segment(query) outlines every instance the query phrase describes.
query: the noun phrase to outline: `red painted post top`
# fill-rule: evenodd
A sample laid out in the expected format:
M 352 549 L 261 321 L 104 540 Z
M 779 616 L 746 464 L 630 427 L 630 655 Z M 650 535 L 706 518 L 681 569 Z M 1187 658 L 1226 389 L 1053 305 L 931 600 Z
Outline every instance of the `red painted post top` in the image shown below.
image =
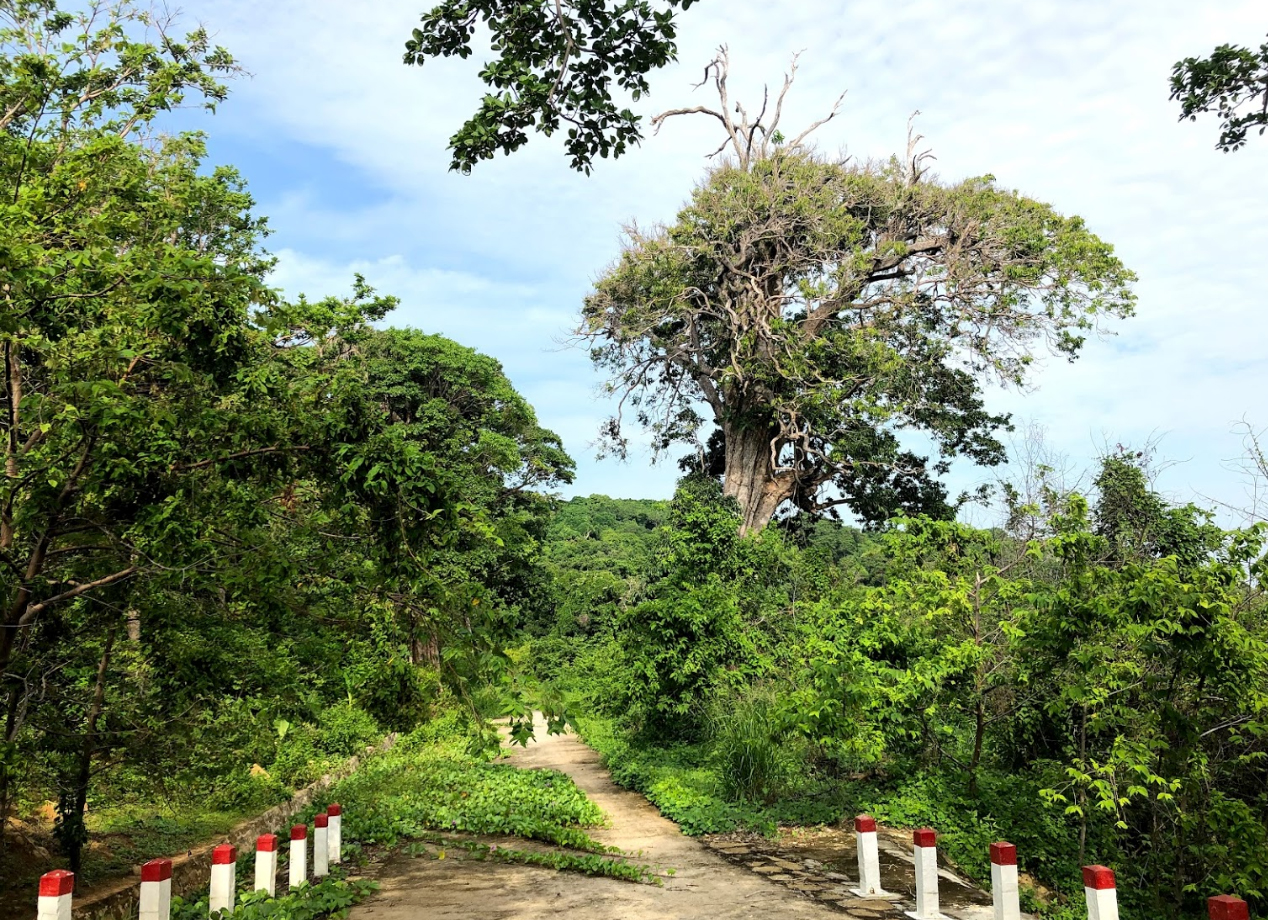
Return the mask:
M 160 882 L 172 878 L 172 863 L 170 859 L 160 858 L 148 861 L 142 865 L 141 874 L 141 882 Z
M 1001 866 L 1013 866 L 1017 865 L 1017 853 L 1016 846 L 1009 842 L 1005 841 L 1001 841 L 990 844 L 990 859 L 993 864 Z
M 331 817 L 336 817 L 341 815 L 342 811 L 341 803 L 331 803 L 327 809 L 327 814 Z
M 1099 865 L 1084 866 L 1082 870 L 1085 888 L 1099 890 L 1114 889 L 1116 885 L 1114 872 L 1107 867 Z
M 298 824 L 291 827 L 290 835 L 291 841 L 304 840 L 307 836 L 307 826 L 303 824 Z
M 221 865 L 230 864 L 236 862 L 237 854 L 236 848 L 229 844 L 222 844 L 215 847 L 213 851 L 213 865 Z
M 328 827 L 328 815 L 325 813 L 319 813 L 314 816 L 313 822 L 315 828 L 323 828 Z
M 932 848 L 936 846 L 936 832 L 930 828 L 917 829 L 913 833 L 913 841 L 915 846 Z
M 53 870 L 41 876 L 39 887 L 39 896 L 44 897 L 57 897 L 72 894 L 74 886 L 74 873 L 67 870 Z
M 1249 920 L 1248 904 L 1243 900 L 1231 895 L 1220 895 L 1208 899 L 1208 911 L 1210 920 Z
M 874 818 L 868 815 L 859 815 L 854 819 L 855 831 L 864 833 L 871 832 L 876 832 L 877 824 Z
M 257 851 L 268 852 L 273 852 L 277 850 L 277 836 L 273 834 L 266 834 L 258 836 L 256 845 Z

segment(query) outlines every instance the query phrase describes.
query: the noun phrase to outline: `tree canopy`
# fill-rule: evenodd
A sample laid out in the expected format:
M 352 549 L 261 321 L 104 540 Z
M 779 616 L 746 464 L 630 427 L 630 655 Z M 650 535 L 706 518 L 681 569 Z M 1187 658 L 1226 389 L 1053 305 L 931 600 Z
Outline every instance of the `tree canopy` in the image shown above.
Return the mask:
M 530 128 L 548 137 L 567 124 L 565 149 L 573 169 L 589 173 L 597 157 L 619 156 L 641 139 L 640 117 L 614 99 L 617 92 L 628 93 L 633 102 L 648 92 L 647 73 L 675 60 L 676 12 L 690 7 L 696 0 L 462 0 L 445 0 L 423 15 L 406 44 L 405 64 L 421 65 L 432 57 L 470 57 L 476 30 L 488 30 L 495 59 L 486 63 L 479 77 L 493 91 L 485 94 L 477 110 L 450 139 L 451 169 L 467 173 L 477 162 L 490 159 L 499 151 L 508 154 L 525 145 Z
M 862 164 L 828 159 L 800 142 L 780 144 L 777 121 L 736 122 L 725 99 L 718 111 L 703 110 L 726 125 L 733 158 L 711 170 L 671 226 L 628 230 L 625 252 L 600 278 L 585 304 L 578 332 L 597 366 L 610 374 L 609 385 L 662 451 L 678 441 L 702 445 L 709 421 L 721 432 L 712 442 L 725 489 L 740 505 L 744 529 L 761 529 L 786 502 L 815 512 L 846 504 L 869 520 L 882 521 L 901 509 L 948 513 L 947 495 L 936 479 L 955 455 L 986 465 L 1001 461 L 1004 449 L 994 435 L 1008 420 L 987 410 L 981 393 L 984 380 L 1020 385 L 1027 379 L 1038 347 L 1072 358 L 1103 319 L 1133 312 L 1132 275 L 1083 221 L 1000 186 L 989 175 L 948 185 L 930 174 L 913 145 L 906 160 Z M 941 456 L 934 464 L 903 445 L 902 430 L 918 431 L 933 442 Z M 626 441 L 620 413 L 603 430 L 608 447 L 622 453 Z M 716 64 L 719 89 L 725 94 L 724 56 Z

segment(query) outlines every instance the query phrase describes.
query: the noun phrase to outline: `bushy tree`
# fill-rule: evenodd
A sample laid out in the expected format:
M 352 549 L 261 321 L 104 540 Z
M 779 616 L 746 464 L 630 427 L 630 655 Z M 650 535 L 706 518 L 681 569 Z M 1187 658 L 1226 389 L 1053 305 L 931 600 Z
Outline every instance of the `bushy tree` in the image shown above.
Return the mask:
M 578 337 L 590 347 L 593 361 L 662 451 L 674 443 L 698 441 L 709 422 L 721 429 L 720 461 L 725 492 L 739 503 L 743 531 L 760 530 L 784 504 L 818 512 L 842 504 L 876 522 L 902 509 L 949 514 L 948 496 L 938 480 L 953 456 L 993 465 L 1004 457 L 996 433 L 1008 420 L 987 410 L 981 390 L 985 379 L 1019 385 L 1027 379 L 1036 349 L 1046 347 L 1072 358 L 1104 319 L 1131 314 L 1133 276 L 1082 220 L 999 186 L 989 176 L 946 185 L 932 177 L 913 144 L 906 161 L 860 165 L 832 160 L 804 146 L 805 133 L 785 143 L 777 128 L 782 92 L 770 124 L 733 117 L 726 93 L 726 59 L 713 64 L 722 104 L 717 111 L 697 107 L 725 126 L 732 158 L 709 172 L 673 225 L 646 231 L 630 227 L 625 252 L 600 278 L 584 306 Z M 903 445 L 902 431 L 918 431 L 933 441 L 942 457 L 932 463 Z M 623 453 L 626 443 L 619 414 L 603 430 L 609 448 Z

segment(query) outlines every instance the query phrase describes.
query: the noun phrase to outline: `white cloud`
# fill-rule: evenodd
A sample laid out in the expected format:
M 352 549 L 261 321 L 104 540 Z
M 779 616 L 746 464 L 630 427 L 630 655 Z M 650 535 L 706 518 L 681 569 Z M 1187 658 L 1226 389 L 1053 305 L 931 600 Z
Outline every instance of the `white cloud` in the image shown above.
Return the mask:
M 1002 182 L 1085 218 L 1141 276 L 1139 316 L 1121 324 L 1114 340 L 1091 342 L 1077 364 L 1049 361 L 1032 393 L 993 395 L 992 404 L 1041 421 L 1061 450 L 1079 459 L 1093 454 L 1104 438 L 1139 443 L 1152 432 L 1168 432 L 1162 452 L 1191 460 L 1167 473 L 1166 484 L 1184 498 L 1198 492 L 1233 500 L 1240 488 L 1219 464 L 1239 448 L 1229 426 L 1244 415 L 1268 423 L 1262 399 L 1268 374 L 1261 350 L 1268 328 L 1259 275 L 1268 246 L 1268 138 L 1226 157 L 1213 151 L 1216 123 L 1177 124 L 1167 85 L 1171 62 L 1226 41 L 1257 43 L 1268 27 L 1260 0 L 1198 5 L 1177 0 L 1046 0 L 1022 4 L 995 0 L 880 2 L 707 0 L 682 15 L 680 63 L 653 76 L 653 110 L 708 96 L 689 92 L 717 43 L 730 43 L 735 97 L 754 100 L 763 80 L 776 84 L 793 51 L 805 52 L 784 123 L 795 127 L 821 115 L 842 90 L 849 89 L 840 116 L 821 131 L 820 144 L 864 158 L 899 152 L 913 110 L 946 178 L 993 173 Z M 207 21 L 255 73 L 208 128 L 231 135 L 230 149 L 249 174 L 252 151 L 283 143 L 320 149 L 329 163 L 256 189 L 285 249 L 279 281 L 315 294 L 343 290 L 354 267 L 406 301 L 398 320 L 450 335 L 497 357 L 579 459 L 605 407 L 592 399 L 595 380 L 582 353 L 553 350 L 595 276 L 618 251 L 621 222 L 670 220 L 705 165 L 701 155 L 717 143 L 706 120 L 678 119 L 619 162 L 602 162 L 590 179 L 569 172 L 557 142 L 536 137 L 515 156 L 480 165 L 470 178 L 447 173 L 446 138 L 477 103 L 479 62 L 434 62 L 419 70 L 400 65 L 401 45 L 427 0 L 350 4 L 324 0 L 205 0 L 190 12 Z M 673 470 L 584 464 L 577 492 L 667 493 Z

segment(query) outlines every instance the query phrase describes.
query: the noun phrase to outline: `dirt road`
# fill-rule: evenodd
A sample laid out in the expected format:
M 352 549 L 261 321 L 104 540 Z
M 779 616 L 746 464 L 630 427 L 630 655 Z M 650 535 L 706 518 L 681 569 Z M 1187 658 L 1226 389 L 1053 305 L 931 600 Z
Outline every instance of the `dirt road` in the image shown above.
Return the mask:
M 562 916 L 599 920 L 702 920 L 841 918 L 840 909 L 809 900 L 792 889 L 729 861 L 705 845 L 684 835 L 641 796 L 614 786 L 595 753 L 572 735 L 548 737 L 539 726 L 538 740 L 512 756 L 520 767 L 550 767 L 567 773 L 608 815 L 611 826 L 592 832 L 597 839 L 631 853 L 641 851 L 648 862 L 677 871 L 660 887 L 489 861 L 466 860 L 447 854 L 447 859 L 392 857 L 378 876 L 381 891 L 353 911 L 351 920 L 471 920 L 535 920 Z M 899 916 L 884 902 L 858 902 L 869 906 L 853 913 L 865 917 Z

